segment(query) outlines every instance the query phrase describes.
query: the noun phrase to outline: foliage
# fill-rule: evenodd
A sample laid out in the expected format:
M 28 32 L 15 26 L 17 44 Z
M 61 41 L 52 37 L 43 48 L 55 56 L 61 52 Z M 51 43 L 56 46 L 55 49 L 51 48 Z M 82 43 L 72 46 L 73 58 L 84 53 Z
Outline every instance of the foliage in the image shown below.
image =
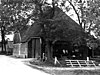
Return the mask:
M 32 14 L 28 11 L 33 11 L 34 7 L 32 3 L 27 3 L 19 1 L 21 2 L 18 1 L 20 0 L 16 0 L 19 2 L 13 2 L 14 0 L 13 1 L 9 0 L 4 0 L 4 3 L 3 1 L 1 5 L 0 3 L 0 19 L 1 17 L 0 22 L 1 31 L 2 43 L 2 52 L 4 50 L 5 51 L 6 51 L 5 40 L 5 34 L 8 34 L 12 31 L 20 31 L 20 32 L 28 28 L 27 23 L 28 25 L 28 23 L 31 18 L 30 15 Z M 6 2 L 9 1 L 11 2 Z M 4 49 L 5 47 L 5 50 Z
M 99 23 L 100 17 L 100 13 L 99 15 L 100 11 L 100 1 L 98 0 L 60 0 L 61 4 L 63 4 L 63 6 L 59 5 L 62 7 L 67 11 L 64 12 L 67 12 L 71 10 L 74 10 L 77 16 L 77 18 L 79 25 L 86 31 L 84 32 L 89 32 L 89 34 L 92 30 L 93 31 L 97 34 L 95 35 L 99 35 L 99 28 L 100 30 L 99 26 L 100 22 Z M 72 15 L 74 15 L 73 12 Z
M 27 26 L 27 25 L 30 20 L 32 16 L 32 13 L 34 9 L 34 7 L 32 3 L 7 3 L 9 4 L 5 3 L 2 3 L 1 7 L 2 5 L 1 12 L 2 17 L 1 15 L 2 24 L 5 20 L 5 25 L 3 26 L 5 26 L 7 31 L 14 31 L 19 30 L 19 32 L 22 28 L 23 30 L 23 27 Z

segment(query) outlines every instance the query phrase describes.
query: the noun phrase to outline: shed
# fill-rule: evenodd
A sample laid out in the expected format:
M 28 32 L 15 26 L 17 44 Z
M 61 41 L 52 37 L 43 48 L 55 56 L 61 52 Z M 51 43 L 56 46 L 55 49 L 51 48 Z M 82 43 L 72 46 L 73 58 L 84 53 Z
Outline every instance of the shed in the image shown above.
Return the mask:
M 17 32 L 14 34 L 13 43 L 13 56 L 19 57 L 21 54 L 21 48 L 20 50 L 21 44 L 21 37 L 19 32 Z
M 41 47 L 42 41 L 39 35 L 40 35 L 41 31 L 41 28 L 39 24 L 35 23 L 30 27 L 29 27 L 22 39 L 21 41 L 22 45 L 21 43 L 21 49 L 22 51 L 26 50 L 27 52 L 27 56 L 25 57 L 32 58 L 36 58 L 41 57 Z

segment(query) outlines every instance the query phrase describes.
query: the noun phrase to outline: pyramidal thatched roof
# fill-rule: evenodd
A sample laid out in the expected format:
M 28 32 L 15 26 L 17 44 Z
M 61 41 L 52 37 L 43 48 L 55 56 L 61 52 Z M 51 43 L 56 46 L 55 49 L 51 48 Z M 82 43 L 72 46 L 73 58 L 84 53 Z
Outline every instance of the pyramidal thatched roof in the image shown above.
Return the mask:
M 81 31 L 80 30 L 82 29 L 83 30 L 79 25 L 78 23 L 77 23 L 64 12 L 59 8 L 57 7 L 55 7 L 55 16 L 53 18 L 54 20 L 58 20 L 59 22 L 59 20 L 63 22 L 64 21 L 68 27 L 69 25 L 70 27 L 70 29 L 77 30 Z
M 59 26 L 60 28 L 64 28 L 66 32 L 65 34 L 68 35 L 70 34 L 67 34 L 67 29 L 72 31 L 73 29 L 73 32 L 70 33 L 74 33 L 75 31 L 75 34 L 76 36 L 82 33 L 80 33 L 82 29 L 74 20 L 73 20 L 59 8 L 57 7 L 55 7 L 55 16 L 53 18 L 54 21 L 55 19 L 54 24 Z M 39 23 L 34 23 L 26 32 L 24 36 L 23 36 L 21 41 L 24 42 L 28 41 L 30 38 L 34 37 L 39 36 L 40 33 L 41 35 L 41 25 L 37 24 Z M 66 36 L 68 37 L 72 37 L 72 39 L 74 35 L 73 34 L 70 36 Z M 76 35 L 76 33 L 77 33 L 77 34 Z M 55 34 L 54 35 L 55 37 Z

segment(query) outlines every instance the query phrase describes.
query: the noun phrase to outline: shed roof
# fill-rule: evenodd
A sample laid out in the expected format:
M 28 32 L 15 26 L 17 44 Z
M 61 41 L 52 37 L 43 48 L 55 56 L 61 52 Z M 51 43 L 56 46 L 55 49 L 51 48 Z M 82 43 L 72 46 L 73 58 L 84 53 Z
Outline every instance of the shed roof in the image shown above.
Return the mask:
M 41 28 L 39 24 L 35 23 L 33 25 L 29 27 L 25 34 L 25 35 L 22 36 L 22 38 L 21 42 L 25 42 L 29 40 L 30 40 L 30 38 L 39 36 L 40 32 L 41 32 Z
M 21 37 L 19 32 L 18 32 L 14 34 L 13 43 L 16 44 L 21 42 Z

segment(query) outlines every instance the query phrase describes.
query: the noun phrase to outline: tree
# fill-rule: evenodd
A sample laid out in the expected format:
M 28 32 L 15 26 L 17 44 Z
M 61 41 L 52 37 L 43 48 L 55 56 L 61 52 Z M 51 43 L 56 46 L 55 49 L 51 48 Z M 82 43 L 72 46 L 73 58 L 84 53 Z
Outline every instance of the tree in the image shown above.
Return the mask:
M 40 2 L 38 1 L 35 2 L 36 6 L 35 8 L 37 8 L 34 10 L 38 12 L 36 13 L 38 18 L 34 20 L 36 21 L 35 22 L 39 23 L 41 27 L 42 31 L 41 29 L 41 36 L 44 40 L 44 41 L 46 44 L 45 48 L 46 47 L 47 54 L 47 58 L 49 61 L 52 60 L 52 52 L 51 54 L 52 50 L 52 45 L 55 41 L 63 39 L 64 40 L 69 39 L 71 40 L 69 41 L 72 41 L 80 35 L 80 33 L 79 33 L 81 28 L 79 27 L 78 26 L 78 30 L 75 22 L 74 22 L 76 27 L 75 28 L 77 29 L 73 29 L 73 26 L 71 26 L 73 25 L 69 26 L 71 22 L 67 21 L 69 20 L 64 20 L 66 19 L 66 15 L 61 9 L 60 7 L 59 9 L 58 1 L 52 0 L 52 4 L 51 5 L 46 3 L 46 1 L 41 2 L 40 0 Z M 67 19 L 71 20 L 70 19 L 67 15 Z M 73 38 L 73 40 L 72 40 L 69 38 Z M 60 6 L 63 7 L 63 6 L 64 5 Z M 58 15 L 58 16 L 56 15 L 57 13 Z M 58 13 L 59 10 L 59 15 Z
M 1 29 L 2 43 L 2 51 L 5 51 L 6 50 L 5 41 L 5 35 L 9 33 L 11 31 L 15 31 L 13 32 L 17 31 L 21 32 L 22 30 L 23 29 L 27 29 L 28 27 L 28 25 L 27 25 L 31 18 L 32 14 L 33 13 L 29 13 L 29 10 L 33 12 L 34 8 L 34 7 L 32 3 L 28 3 L 18 0 L 20 1 L 17 0 L 17 3 L 16 0 L 14 1 L 8 0 L 10 1 L 3 0 L 1 6 L 0 4 L 1 7 L 0 12 L 1 20 L 1 24 L 0 25 Z
M 76 13 L 79 25 L 86 31 L 84 32 L 88 32 L 90 34 L 91 31 L 93 31 L 97 34 L 99 34 L 99 22 L 100 18 L 99 20 L 100 13 L 99 15 L 100 9 L 99 10 L 100 5 L 100 1 L 98 0 L 62 0 L 62 2 L 64 6 L 64 7 L 68 9 L 69 6 L 71 10 L 72 8 L 75 12 Z M 69 2 L 70 5 L 68 6 L 64 5 L 67 3 L 65 2 Z

